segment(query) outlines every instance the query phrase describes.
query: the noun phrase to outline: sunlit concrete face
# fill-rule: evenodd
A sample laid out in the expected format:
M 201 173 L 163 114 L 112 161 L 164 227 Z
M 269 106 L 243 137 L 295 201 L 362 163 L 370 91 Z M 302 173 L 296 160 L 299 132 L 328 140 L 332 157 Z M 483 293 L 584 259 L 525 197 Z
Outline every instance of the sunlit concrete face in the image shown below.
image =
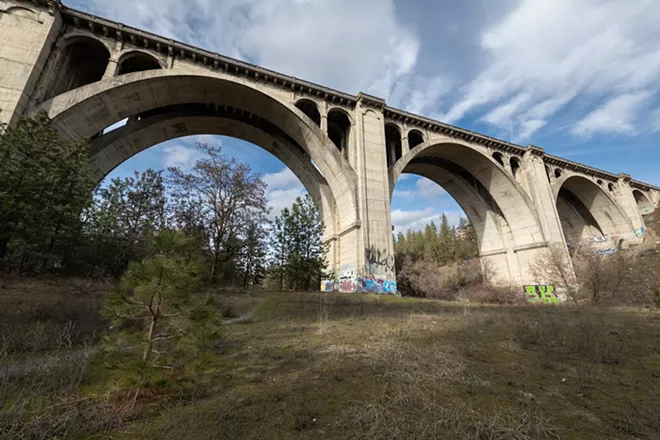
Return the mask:
M 364 94 L 350 95 L 215 54 L 70 9 L 50 0 L 21 1 L 0 0 L 0 56 L 5 60 L 0 67 L 0 122 L 13 122 L 19 115 L 47 111 L 62 136 L 71 139 L 86 137 L 91 138 L 91 167 L 98 180 L 124 161 L 153 145 L 184 136 L 210 134 L 231 136 L 251 142 L 276 156 L 298 177 L 321 210 L 325 224 L 332 276 L 322 287 L 327 290 L 395 293 L 396 281 L 390 206 L 393 189 L 402 173 L 412 173 L 429 178 L 447 190 L 463 208 L 475 226 L 481 259 L 495 269 L 498 282 L 516 284 L 539 283 L 528 266 L 551 245 L 558 245 L 568 255 L 567 243 L 611 236 L 629 243 L 639 242 L 644 231 L 642 215 L 654 210 L 660 198 L 659 189 L 623 175 L 616 175 L 545 154 L 541 148 L 515 145 L 388 107 L 383 99 Z M 108 127 L 127 118 L 128 124 L 104 134 Z

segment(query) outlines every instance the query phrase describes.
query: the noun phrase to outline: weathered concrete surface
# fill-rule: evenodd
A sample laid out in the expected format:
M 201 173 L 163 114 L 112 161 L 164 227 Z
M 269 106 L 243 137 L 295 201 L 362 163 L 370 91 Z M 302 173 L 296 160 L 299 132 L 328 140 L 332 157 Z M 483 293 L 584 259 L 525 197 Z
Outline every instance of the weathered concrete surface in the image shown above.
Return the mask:
M 660 189 L 623 175 L 614 174 L 552 156 L 535 146 L 522 147 L 388 107 L 384 100 L 364 94 L 350 95 L 177 42 L 65 7 L 49 0 L 32 1 L 0 0 L 0 121 L 10 122 L 22 114 L 46 110 L 64 137 L 92 137 L 92 165 L 99 180 L 124 161 L 147 148 L 170 139 L 197 134 L 220 134 L 245 139 L 274 154 L 294 172 L 322 210 L 334 278 L 324 283 L 323 289 L 393 293 L 396 289 L 390 199 L 397 181 L 403 173 L 412 173 L 429 178 L 445 188 L 463 208 L 475 226 L 481 257 L 495 269 L 498 281 L 517 284 L 539 283 L 528 266 L 551 245 L 558 245 L 568 256 L 569 248 L 584 239 L 606 244 L 623 240 L 625 245 L 640 242 L 644 233 L 643 217 L 659 205 Z M 128 118 L 128 125 L 102 135 L 107 127 Z M 335 122 L 338 114 L 345 116 L 338 142 Z

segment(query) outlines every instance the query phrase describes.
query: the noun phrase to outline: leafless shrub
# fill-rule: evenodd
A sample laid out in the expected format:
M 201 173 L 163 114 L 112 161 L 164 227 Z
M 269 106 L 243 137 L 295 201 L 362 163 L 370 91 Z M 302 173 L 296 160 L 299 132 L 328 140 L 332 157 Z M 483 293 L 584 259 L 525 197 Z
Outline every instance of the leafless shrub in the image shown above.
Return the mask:
M 434 261 L 418 260 L 413 262 L 410 258 L 406 258 L 398 275 L 398 281 L 397 285 L 400 292 L 403 296 L 422 297 L 444 300 L 455 300 L 457 292 L 451 288 L 452 278 L 456 276 L 458 268 L 455 266 L 443 266 Z
M 557 291 L 566 292 L 569 298 L 577 304 L 582 298 L 580 294 L 574 274 L 572 262 L 568 254 L 563 246 L 553 244 L 534 261 L 530 265 L 531 273 L 536 277 L 539 284 L 549 284 L 554 285 Z

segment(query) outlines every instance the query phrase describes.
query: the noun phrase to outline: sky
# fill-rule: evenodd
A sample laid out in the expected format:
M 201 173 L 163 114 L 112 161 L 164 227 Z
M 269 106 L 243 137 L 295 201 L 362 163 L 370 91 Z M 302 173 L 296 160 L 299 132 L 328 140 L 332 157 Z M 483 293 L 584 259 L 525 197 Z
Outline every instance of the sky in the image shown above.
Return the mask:
M 660 150 L 656 147 L 660 126 L 660 10 L 654 0 L 422 0 L 65 0 L 66 5 L 352 94 L 363 91 L 386 99 L 389 105 L 522 145 L 534 144 L 553 154 L 616 173 L 624 172 L 639 180 L 660 186 Z M 426 179 L 410 176 L 398 182 L 392 203 L 392 216 L 396 229 L 419 228 L 445 212 L 453 223 L 462 215 L 460 208 L 444 190 Z M 269 198 L 276 214 L 305 191 L 299 181 L 277 159 L 254 145 L 232 138 L 206 136 L 200 141 L 223 146 L 225 153 L 246 161 L 269 182 Z M 199 138 L 189 138 L 161 144 L 134 157 L 115 170 L 110 177 L 125 176 L 133 171 L 175 165 L 190 167 L 199 156 L 194 147 Z

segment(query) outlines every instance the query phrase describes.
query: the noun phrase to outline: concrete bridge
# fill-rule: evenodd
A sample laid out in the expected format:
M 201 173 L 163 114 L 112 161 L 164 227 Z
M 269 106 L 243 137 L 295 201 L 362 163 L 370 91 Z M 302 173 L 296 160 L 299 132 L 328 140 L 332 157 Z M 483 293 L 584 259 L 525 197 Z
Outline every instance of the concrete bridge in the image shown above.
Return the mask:
M 68 8 L 54 0 L 0 0 L 0 122 L 11 123 L 20 115 L 46 110 L 63 136 L 70 138 L 91 138 L 91 161 L 98 180 L 135 154 L 164 141 L 189 135 L 214 134 L 240 138 L 255 144 L 276 156 L 295 173 L 322 211 L 325 222 L 330 265 L 336 275 L 323 288 L 394 292 L 396 287 L 390 202 L 394 187 L 403 173 L 419 174 L 439 184 L 460 204 L 476 228 L 480 255 L 494 267 L 498 281 L 519 284 L 536 283 L 528 264 L 551 245 L 558 245 L 568 254 L 570 247 L 583 240 L 593 240 L 614 248 L 621 239 L 625 245 L 640 243 L 645 230 L 642 216 L 654 210 L 660 199 L 660 188 L 637 181 L 625 174 L 615 174 L 556 157 L 535 146 L 520 146 L 392 108 L 382 99 L 361 92 L 357 97 Z M 106 128 L 127 118 L 127 125 L 103 134 Z

